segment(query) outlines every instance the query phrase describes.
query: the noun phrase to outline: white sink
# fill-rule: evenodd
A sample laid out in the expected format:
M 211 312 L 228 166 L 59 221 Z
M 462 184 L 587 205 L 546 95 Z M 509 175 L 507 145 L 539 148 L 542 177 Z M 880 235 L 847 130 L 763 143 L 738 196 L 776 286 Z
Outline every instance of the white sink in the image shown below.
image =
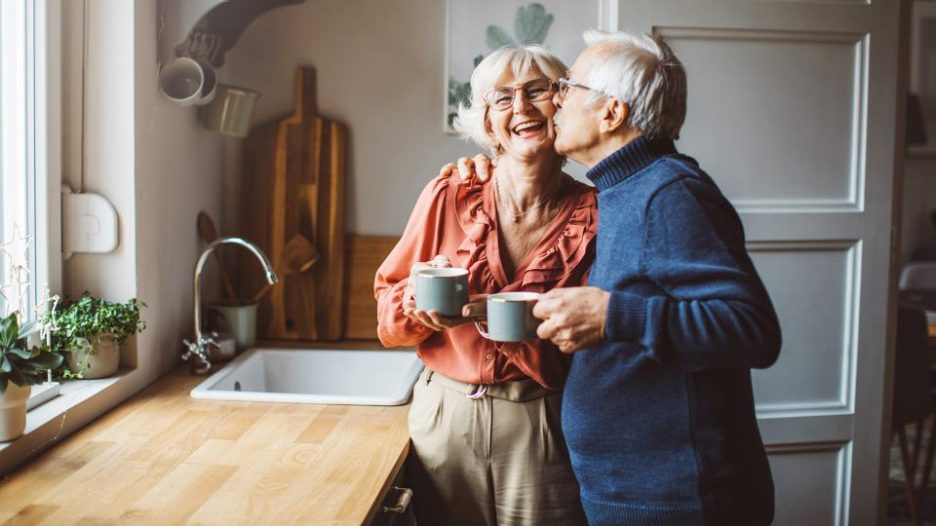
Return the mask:
M 255 348 L 243 354 L 206 379 L 191 391 L 192 398 L 201 399 L 295 403 L 365 405 L 402 405 L 408 402 L 414 384 L 423 367 L 414 350 L 344 350 L 322 349 L 281 349 Z

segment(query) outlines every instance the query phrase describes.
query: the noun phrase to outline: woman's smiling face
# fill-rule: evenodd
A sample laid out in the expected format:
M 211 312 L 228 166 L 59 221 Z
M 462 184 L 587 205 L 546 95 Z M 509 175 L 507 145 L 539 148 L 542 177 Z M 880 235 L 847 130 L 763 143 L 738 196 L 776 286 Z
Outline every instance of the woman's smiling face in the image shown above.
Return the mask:
M 488 104 L 486 122 L 488 131 L 495 143 L 500 145 L 506 155 L 524 157 L 535 157 L 545 152 L 554 153 L 555 129 L 553 119 L 556 110 L 552 100 L 555 86 L 535 65 L 518 78 L 509 68 L 499 79 L 495 88 L 484 96 Z M 510 105 L 503 109 L 495 107 L 498 103 L 505 105 L 510 98 Z

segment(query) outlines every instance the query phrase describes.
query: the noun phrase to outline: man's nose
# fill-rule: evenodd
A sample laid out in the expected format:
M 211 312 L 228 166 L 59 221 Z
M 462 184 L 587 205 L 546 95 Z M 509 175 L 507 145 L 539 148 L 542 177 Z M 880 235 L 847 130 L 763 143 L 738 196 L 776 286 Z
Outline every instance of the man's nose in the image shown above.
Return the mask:
M 558 91 L 552 96 L 552 101 L 556 108 L 561 108 L 562 106 L 562 99 Z

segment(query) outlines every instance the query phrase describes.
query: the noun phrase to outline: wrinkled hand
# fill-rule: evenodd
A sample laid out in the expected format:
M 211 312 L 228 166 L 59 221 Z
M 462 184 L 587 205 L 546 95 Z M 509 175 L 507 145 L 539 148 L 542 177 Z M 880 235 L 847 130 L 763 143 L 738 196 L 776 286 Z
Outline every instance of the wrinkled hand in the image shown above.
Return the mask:
M 595 345 L 603 339 L 605 323 L 610 294 L 598 287 L 572 287 L 554 289 L 542 295 L 533 310 L 533 315 L 544 320 L 536 332 L 540 338 L 551 340 L 563 353 L 571 353 Z
M 462 315 L 466 320 L 473 321 L 479 321 L 486 320 L 487 314 L 486 315 L 487 298 L 490 294 L 478 294 L 476 295 L 471 295 L 467 304 L 462 308 Z
M 416 309 L 415 292 L 415 282 L 414 275 L 420 270 L 427 268 L 444 268 L 452 266 L 450 261 L 446 256 L 438 255 L 429 262 L 418 262 L 412 265 L 404 292 L 404 297 L 402 305 L 404 316 L 435 331 L 439 331 L 466 323 L 472 320 L 464 317 L 451 317 L 442 315 L 437 312 Z
M 461 181 L 465 183 L 476 183 L 483 184 L 490 180 L 493 170 L 496 165 L 496 160 L 490 158 L 483 154 L 479 154 L 471 158 L 465 157 L 459 158 L 456 163 L 449 163 L 442 167 L 440 171 L 440 176 L 449 176 L 457 174 Z

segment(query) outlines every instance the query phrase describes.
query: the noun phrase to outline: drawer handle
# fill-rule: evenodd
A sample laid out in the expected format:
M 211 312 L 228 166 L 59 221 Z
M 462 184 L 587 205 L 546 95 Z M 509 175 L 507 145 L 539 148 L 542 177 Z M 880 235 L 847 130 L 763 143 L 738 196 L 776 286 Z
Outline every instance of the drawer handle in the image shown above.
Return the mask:
M 394 486 L 392 486 L 391 489 L 398 492 L 396 506 L 382 506 L 382 512 L 387 513 L 401 514 L 405 513 L 411 501 L 413 493 L 413 489 Z

